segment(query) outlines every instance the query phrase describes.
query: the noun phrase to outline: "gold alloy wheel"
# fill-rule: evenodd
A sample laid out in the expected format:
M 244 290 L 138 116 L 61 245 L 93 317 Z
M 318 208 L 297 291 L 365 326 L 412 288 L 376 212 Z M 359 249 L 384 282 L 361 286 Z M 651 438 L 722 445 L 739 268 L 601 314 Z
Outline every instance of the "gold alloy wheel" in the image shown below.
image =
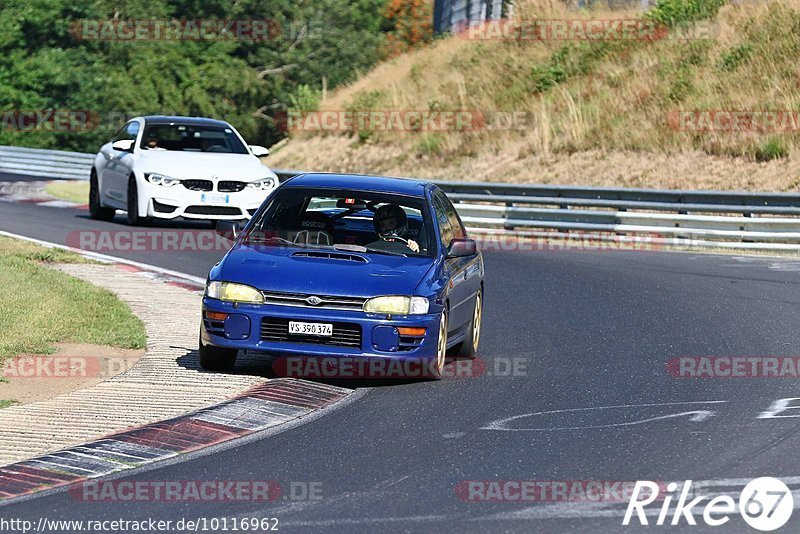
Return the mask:
M 435 373 L 440 376 L 442 372 L 445 363 L 447 343 L 447 321 L 446 314 L 443 310 L 440 321 L 439 336 L 437 348 L 436 360 Z
M 482 293 L 483 292 L 479 291 L 476 297 L 476 301 L 473 319 L 473 349 L 477 352 L 480 340 L 481 325 L 482 313 Z

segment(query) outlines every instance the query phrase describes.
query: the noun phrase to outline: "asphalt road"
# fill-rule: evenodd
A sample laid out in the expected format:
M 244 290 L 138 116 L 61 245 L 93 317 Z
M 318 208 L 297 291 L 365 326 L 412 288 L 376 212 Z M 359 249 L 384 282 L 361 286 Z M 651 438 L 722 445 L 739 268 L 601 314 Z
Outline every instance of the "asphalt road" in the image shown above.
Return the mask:
M 662 252 L 487 252 L 486 304 L 481 355 L 488 371 L 479 377 L 406 384 L 367 383 L 363 397 L 304 425 L 211 453 L 133 473 L 119 480 L 157 481 L 214 480 L 278 480 L 285 489 L 311 487 L 322 495 L 320 499 L 282 499 L 273 503 L 81 502 L 63 491 L 0 507 L 0 518 L 109 520 L 116 519 L 278 518 L 280 531 L 537 532 L 621 532 L 639 529 L 621 526 L 626 503 L 610 504 L 464 501 L 455 491 L 467 481 L 566 481 L 705 480 L 718 487 L 761 476 L 796 477 L 800 472 L 796 456 L 800 418 L 757 418 L 778 399 L 800 397 L 800 378 L 677 379 L 666 372 L 668 359 L 684 356 L 763 356 L 800 354 L 800 261 Z M 128 230 L 122 223 L 99 223 L 74 210 L 0 203 L 0 229 L 62 243 L 71 231 L 93 229 Z M 221 253 L 128 252 L 118 255 L 203 277 Z M 720 532 L 754 532 L 735 514 Z M 800 514 L 797 510 L 784 530 L 798 531 Z M 689 528 L 683 520 L 681 530 L 706 531 L 706 527 Z M 702 525 L 702 510 L 694 516 Z

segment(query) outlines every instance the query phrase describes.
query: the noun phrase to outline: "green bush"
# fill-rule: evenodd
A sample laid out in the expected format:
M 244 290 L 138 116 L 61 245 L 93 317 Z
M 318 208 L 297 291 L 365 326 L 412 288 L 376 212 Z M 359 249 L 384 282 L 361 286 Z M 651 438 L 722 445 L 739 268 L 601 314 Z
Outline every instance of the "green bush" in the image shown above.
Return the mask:
M 362 92 L 356 93 L 349 105 L 346 106 L 346 111 L 354 114 L 374 110 L 384 96 L 384 92 L 375 90 L 377 91 Z M 354 119 L 353 131 L 351 132 L 358 136 L 359 142 L 363 143 L 367 141 L 371 138 L 373 131 L 368 128 L 360 128 L 358 123 Z
M 418 152 L 427 155 L 437 155 L 442 153 L 444 140 L 441 135 L 433 133 L 422 134 L 417 145 Z
M 741 44 L 721 53 L 719 63 L 719 69 L 726 71 L 732 71 L 738 68 L 743 63 L 751 58 L 753 51 L 753 47 L 748 44 Z
M 761 162 L 765 162 L 773 160 L 786 158 L 790 155 L 788 149 L 782 141 L 775 139 L 771 139 L 762 145 L 756 148 L 755 157 L 756 161 Z
M 305 84 L 301 84 L 297 88 L 294 94 L 289 95 L 290 110 L 295 111 L 317 111 L 319 108 L 321 97 L 320 91 L 316 90 Z
M 715 18 L 719 10 L 726 2 L 726 0 L 658 0 L 653 8 L 648 12 L 647 17 L 651 20 L 658 24 L 663 25 L 669 28 L 673 28 L 682 24 L 711 19 Z

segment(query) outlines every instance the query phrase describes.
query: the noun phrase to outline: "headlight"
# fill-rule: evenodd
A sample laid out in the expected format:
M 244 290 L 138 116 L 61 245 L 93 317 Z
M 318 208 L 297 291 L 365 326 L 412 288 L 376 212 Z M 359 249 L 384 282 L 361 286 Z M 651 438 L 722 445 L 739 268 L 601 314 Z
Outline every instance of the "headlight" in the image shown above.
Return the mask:
M 247 184 L 247 188 L 265 191 L 272 190 L 276 184 L 276 180 L 272 177 L 264 179 L 258 181 Z
M 225 282 L 213 281 L 208 284 L 206 290 L 206 296 L 211 298 L 229 302 L 238 302 L 260 304 L 264 302 L 263 295 L 256 289 L 247 285 Z
M 365 312 L 387 314 L 406 315 L 427 314 L 429 307 L 429 300 L 423 297 L 393 296 L 384 296 L 370 299 L 365 302 L 363 309 Z
M 146 180 L 156 185 L 167 187 L 171 187 L 176 185 L 180 183 L 180 180 L 176 179 L 156 173 L 150 173 L 145 175 Z

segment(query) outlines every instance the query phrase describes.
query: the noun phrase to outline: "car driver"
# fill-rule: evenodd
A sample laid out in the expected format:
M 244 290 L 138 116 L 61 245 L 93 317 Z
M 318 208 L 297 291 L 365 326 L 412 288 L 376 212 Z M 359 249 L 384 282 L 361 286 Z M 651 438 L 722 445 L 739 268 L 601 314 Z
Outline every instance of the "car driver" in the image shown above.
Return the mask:
M 391 252 L 406 253 L 409 249 L 415 253 L 418 253 L 420 249 L 419 244 L 415 241 L 404 237 L 408 231 L 408 219 L 406 213 L 400 206 L 392 204 L 386 204 L 377 209 L 374 215 L 373 220 L 375 231 L 380 239 L 368 246 L 371 248 L 377 248 Z

